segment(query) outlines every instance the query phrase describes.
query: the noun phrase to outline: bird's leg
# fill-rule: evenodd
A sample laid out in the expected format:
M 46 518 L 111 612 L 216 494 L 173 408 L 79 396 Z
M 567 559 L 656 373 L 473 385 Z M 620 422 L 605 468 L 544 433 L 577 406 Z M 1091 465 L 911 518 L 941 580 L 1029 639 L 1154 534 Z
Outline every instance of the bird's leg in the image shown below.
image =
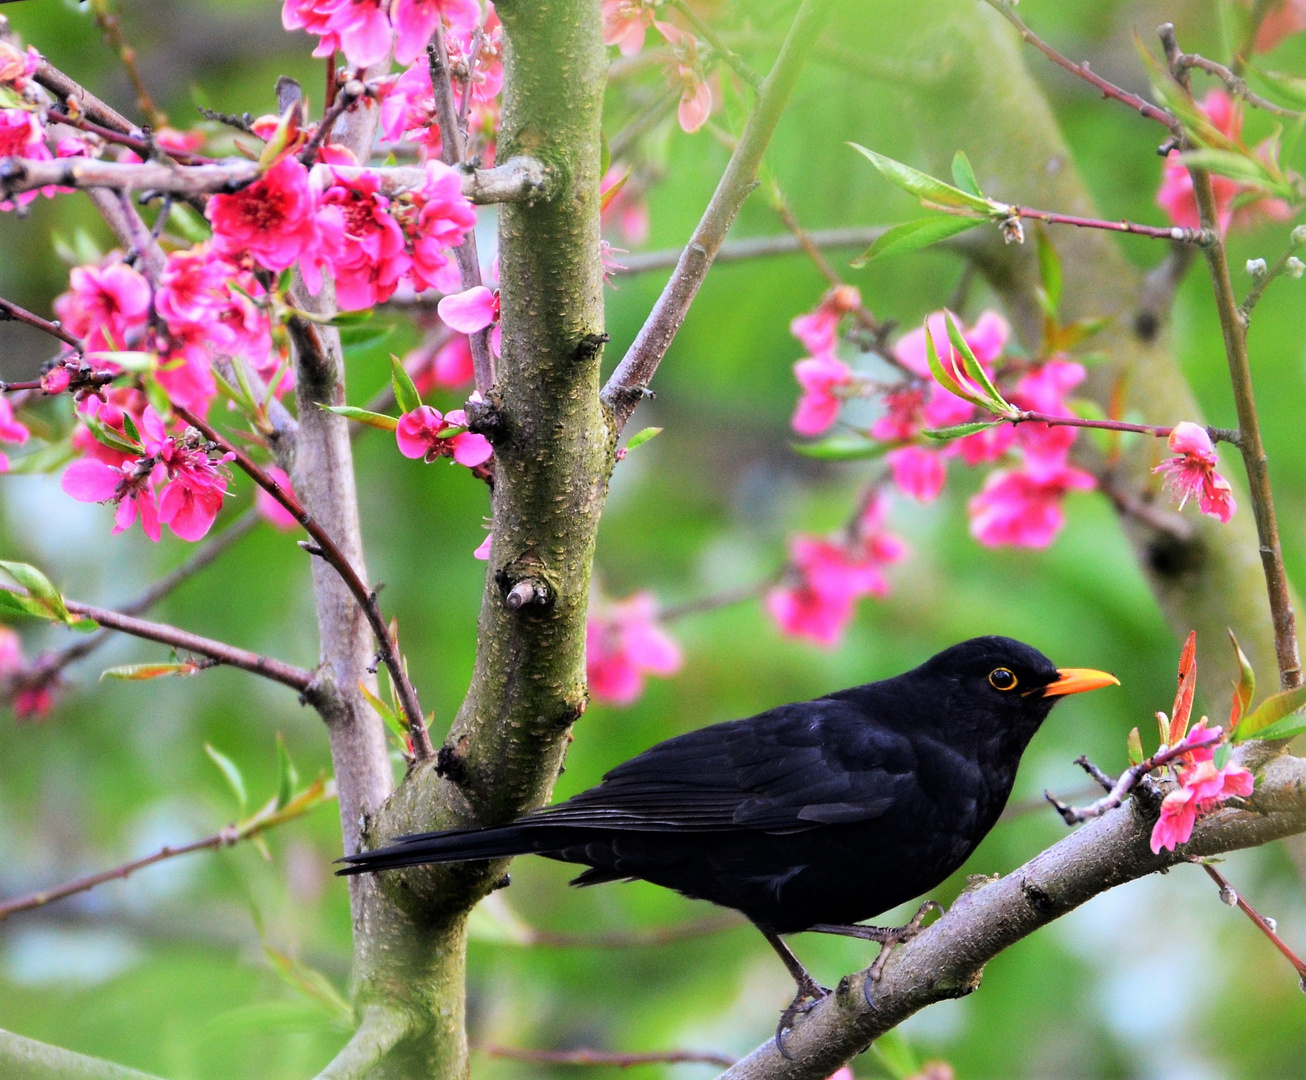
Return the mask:
M 877 942 L 882 946 L 868 973 L 867 984 L 878 981 L 892 949 L 910 940 L 921 932 L 923 921 L 931 911 L 943 913 L 943 907 L 933 900 L 924 903 L 908 923 L 900 927 L 882 927 L 862 925 L 815 924 L 807 929 L 812 932 L 841 935 Z
M 816 982 L 800 961 L 779 935 L 768 928 L 758 925 L 759 930 L 780 958 L 797 985 L 797 994 L 782 1014 L 775 1033 L 775 1044 L 782 1057 L 790 1058 L 783 1045 L 783 1032 L 791 1026 L 794 1019 L 831 992 Z

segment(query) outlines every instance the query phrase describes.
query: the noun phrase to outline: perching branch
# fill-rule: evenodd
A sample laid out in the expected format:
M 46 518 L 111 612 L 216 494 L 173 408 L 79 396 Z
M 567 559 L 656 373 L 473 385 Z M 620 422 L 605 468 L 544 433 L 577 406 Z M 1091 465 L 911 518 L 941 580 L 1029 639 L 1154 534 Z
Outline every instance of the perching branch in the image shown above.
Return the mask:
M 0 1029 L 0 1073 L 8 1080 L 160 1080 L 160 1078 L 110 1062 L 39 1042 Z
M 364 1011 L 361 1024 L 346 1045 L 314 1080 L 361 1080 L 373 1074 L 372 1070 L 391 1050 L 411 1033 L 415 1026 L 415 1018 L 404 1010 L 371 1004 Z
M 890 955 L 879 981 L 868 984 L 866 971 L 844 977 L 835 993 L 819 1002 L 784 1035 L 784 1046 L 789 1058 L 782 1057 L 771 1038 L 723 1075 L 730 1080 L 823 1080 L 876 1039 L 919 1010 L 938 1001 L 964 996 L 978 988 L 985 964 L 1013 944 L 1107 890 L 1190 859 L 1258 845 L 1306 830 L 1306 761 L 1283 755 L 1271 759 L 1247 809 L 1220 808 L 1199 819 L 1190 842 L 1179 852 L 1152 853 L 1149 844 L 1151 824 L 1132 802 L 1092 821 L 1014 871 L 995 881 L 984 881 L 964 892 L 943 917 Z
M 302 816 L 322 803 L 335 797 L 335 784 L 320 779 L 281 808 L 277 808 L 275 799 L 261 810 L 245 820 L 231 824 L 211 835 L 181 845 L 166 845 L 150 854 L 105 871 L 75 879 L 64 884 L 0 903 L 0 922 L 17 913 L 43 907 L 53 902 L 84 892 L 111 881 L 125 879 L 137 871 L 159 862 L 203 850 L 214 850 L 235 845 Z
M 206 657 L 218 663 L 263 676 L 303 693 L 308 691 L 313 681 L 313 673 L 281 661 L 242 649 L 165 624 L 151 622 L 65 598 L 64 603 L 70 612 L 94 620 L 104 626 L 132 636 L 161 643 Z M 22 596 L 29 595 L 25 589 L 9 586 L 0 586 L 6 591 Z
M 803 0 L 776 63 L 757 93 L 756 102 L 718 186 L 662 294 L 625 356 L 612 374 L 602 392 L 603 401 L 613 412 L 615 429 L 619 432 L 641 400 L 649 383 L 675 337 L 740 207 L 754 188 L 763 155 L 816 38 L 833 13 L 833 0 Z

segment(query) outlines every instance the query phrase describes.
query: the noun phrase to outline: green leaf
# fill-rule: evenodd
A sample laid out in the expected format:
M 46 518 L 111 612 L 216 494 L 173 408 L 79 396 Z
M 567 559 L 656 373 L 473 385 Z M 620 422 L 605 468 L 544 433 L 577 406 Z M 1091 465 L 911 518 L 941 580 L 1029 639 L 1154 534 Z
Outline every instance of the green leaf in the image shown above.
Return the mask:
M 1228 763 L 1232 755 L 1232 745 L 1226 742 L 1217 746 L 1213 753 L 1213 763 L 1216 769 L 1223 769 Z
M 1055 315 L 1059 307 L 1062 294 L 1063 282 L 1060 260 L 1043 227 L 1039 225 L 1036 229 L 1037 251 L 1042 288 L 1047 300 L 1050 315 Z
M 202 218 L 190 207 L 183 203 L 177 202 L 172 205 L 167 224 L 170 231 L 175 232 L 192 243 L 199 243 L 208 239 L 210 234 L 206 221 Z
M 626 450 L 629 451 L 637 448 L 653 439 L 663 431 L 663 428 L 657 427 L 649 427 L 641 430 L 629 438 L 626 444 Z
M 154 370 L 158 364 L 158 356 L 150 352 L 130 350 L 117 350 L 115 351 L 99 351 L 87 353 L 85 359 L 94 365 L 111 363 L 131 373 L 146 373 Z
M 929 246 L 975 227 L 980 222 L 972 218 L 945 214 L 918 219 L 890 227 L 880 236 L 859 256 L 849 264 L 855 268 L 861 268 L 876 259 L 909 253 Z
M 396 431 L 398 424 L 398 418 L 369 411 L 361 408 L 346 405 L 344 406 L 319 406 L 325 410 L 355 421 L 388 431 Z
M 872 1044 L 870 1050 L 893 1080 L 906 1080 L 919 1074 L 921 1070 L 920 1061 L 900 1031 L 895 1029 L 884 1034 Z
M 359 688 L 365 699 L 382 718 L 398 740 L 401 747 L 406 745 L 407 739 L 409 734 L 400 718 L 393 709 L 373 693 L 360 681 Z
M 205 743 L 204 748 L 206 753 L 223 774 L 237 800 L 240 814 L 244 814 L 247 802 L 246 790 L 243 778 L 238 768 L 232 760 L 214 748 L 211 744 Z
M 873 459 L 881 456 L 891 449 L 890 444 L 872 441 L 867 438 L 843 436 L 833 436 L 816 443 L 790 443 L 791 447 L 795 452 L 813 459 L 827 461 L 852 461 Z
M 134 457 L 142 454 L 144 449 L 142 445 L 130 441 L 96 417 L 81 415 L 80 419 L 87 427 L 98 442 L 110 448 Z
M 367 322 L 373 318 L 375 310 L 370 308 L 357 311 L 345 312 L 340 312 L 325 320 L 326 324 L 335 327 L 353 327 Z
M 195 674 L 199 668 L 192 662 L 178 662 L 174 663 L 142 663 L 112 667 L 101 672 L 100 681 L 111 679 L 125 681 L 142 681 L 165 676 L 189 676 Z
M 985 407 L 994 412 L 1010 412 L 1012 408 L 1001 395 L 963 337 L 950 312 L 945 310 L 945 322 L 949 339 L 955 351 L 961 356 L 964 370 L 972 382 L 981 387 L 989 399 Z M 927 330 L 927 339 L 931 336 Z
M 1287 717 L 1262 729 L 1257 733 L 1257 737 L 1263 739 L 1288 739 L 1293 738 L 1306 732 L 1306 715 L 1296 714 Z
M 966 423 L 935 429 L 923 429 L 921 434 L 929 438 L 944 441 L 963 437 L 998 426 L 1006 422 L 1005 420 L 992 420 Z
M 408 413 L 421 407 L 422 401 L 411 378 L 406 371 L 398 357 L 392 354 L 391 361 L 392 383 L 397 403 L 402 413 Z
M 963 388 L 960 383 L 941 363 L 927 321 L 926 325 L 925 340 L 928 366 L 934 379 L 945 389 L 957 396 L 981 407 L 987 407 L 971 388 Z
M 124 432 L 129 438 L 138 443 L 142 442 L 141 436 L 138 428 L 129 413 L 123 411 L 123 418 Z
M 1140 765 L 1144 760 L 1144 756 L 1141 741 L 1141 736 L 1138 727 L 1134 727 L 1129 734 L 1127 741 L 1127 747 L 1128 759 L 1132 765 Z
M 1229 728 L 1231 732 L 1236 730 L 1241 719 L 1248 712 L 1255 693 L 1255 673 L 1249 660 L 1241 648 L 1231 628 L 1229 628 L 1228 633 L 1239 667 L 1239 679 L 1234 688 Z
M 1261 733 L 1306 706 L 1306 685 L 1295 689 L 1279 692 L 1265 699 L 1257 709 L 1242 719 L 1235 734 L 1235 741 L 1241 742 L 1254 736 L 1259 738 L 1266 737 Z
M 69 613 L 59 592 L 44 574 L 28 564 L 0 560 L 0 569 L 28 591 L 30 598 L 45 606 L 55 618 L 66 623 L 72 622 L 74 617 Z
M 276 737 L 278 758 L 278 792 L 276 802 L 276 809 L 281 810 L 290 803 L 299 781 L 299 777 L 286 747 L 282 734 L 278 732 Z
M 0 588 L 0 613 L 6 614 L 27 616 L 49 620 L 54 620 L 55 616 L 46 606 L 36 599 L 6 589 Z
M 957 188 L 969 194 L 979 198 L 983 198 L 971 164 L 966 154 L 958 148 L 952 162 L 952 175 Z
M 392 323 L 378 323 L 370 326 L 347 327 L 340 330 L 339 334 L 343 350 L 347 353 L 359 352 L 380 343 L 393 334 L 396 325 Z
M 888 180 L 927 204 L 969 212 L 971 216 L 988 218 L 1005 216 L 1010 208 L 985 198 L 979 197 L 954 187 L 908 166 L 855 143 L 848 144 L 867 157 Z
M 270 965 L 286 984 L 302 994 L 325 1011 L 335 1025 L 347 1029 L 353 1029 L 357 1021 L 353 1008 L 325 975 L 316 969 L 293 957 L 277 950 L 265 943 L 264 951 Z
M 1287 199 L 1295 199 L 1295 192 L 1291 185 L 1274 176 L 1262 161 L 1249 154 L 1212 148 L 1206 148 L 1184 152 L 1180 156 L 1185 165 L 1203 168 L 1210 172 L 1228 177 L 1238 182 Z

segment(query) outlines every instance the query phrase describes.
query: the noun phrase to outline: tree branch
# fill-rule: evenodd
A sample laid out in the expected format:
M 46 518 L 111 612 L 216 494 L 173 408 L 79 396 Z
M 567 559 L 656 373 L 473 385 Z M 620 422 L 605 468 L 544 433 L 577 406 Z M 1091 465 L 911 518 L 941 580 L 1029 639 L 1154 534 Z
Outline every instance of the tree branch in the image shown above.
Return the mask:
M 165 624 L 151 622 L 65 598 L 64 603 L 70 612 L 94 620 L 102 625 L 129 635 L 157 642 L 204 656 L 219 663 L 260 675 L 304 693 L 309 690 L 314 678 L 312 673 L 281 661 L 248 651 Z M 29 595 L 24 588 L 0 586 L 5 591 L 22 596 Z
M 0 1070 L 7 1080 L 160 1080 L 160 1078 L 100 1059 L 77 1053 L 0 1030 Z
M 770 1039 L 723 1075 L 730 1080 L 822 1080 L 880 1036 L 931 1003 L 968 994 L 978 987 L 984 965 L 1011 945 L 1105 891 L 1189 859 L 1257 845 L 1306 830 L 1306 761 L 1281 754 L 1266 765 L 1263 779 L 1246 810 L 1221 808 L 1201 819 L 1184 850 L 1153 855 L 1149 845 L 1151 820 L 1132 802 L 1094 820 L 998 881 L 986 881 L 963 893 L 944 916 L 890 956 L 878 982 L 867 983 L 868 970 L 843 978 L 836 992 L 818 1003 L 784 1037 L 787 1060 Z
M 816 38 L 832 14 L 834 0 L 803 0 L 775 64 L 757 94 L 756 102 L 723 175 L 672 276 L 637 337 L 609 379 L 601 397 L 612 411 L 615 429 L 619 432 L 641 400 L 648 384 L 679 329 L 740 207 L 754 188 L 763 155 Z
M 475 1044 L 473 1049 L 490 1057 L 544 1065 L 587 1066 L 601 1066 L 623 1068 L 653 1064 L 708 1064 L 726 1068 L 735 1064 L 736 1059 L 729 1055 L 714 1051 L 679 1050 L 655 1052 L 617 1052 L 588 1049 L 558 1050 L 542 1050 L 510 1047 L 494 1044 Z
M 261 811 L 243 821 L 234 823 L 208 836 L 180 845 L 166 845 L 150 854 L 105 871 L 75 879 L 64 884 L 0 903 L 0 922 L 17 913 L 39 908 L 54 902 L 92 889 L 107 882 L 125 879 L 137 871 L 159 862 L 198 851 L 230 847 L 304 815 L 325 800 L 335 798 L 335 783 L 319 780 L 278 810 L 275 800 Z
M 387 1054 L 412 1033 L 415 1026 L 414 1018 L 404 1010 L 375 1005 L 371 1005 L 364 1010 L 362 1022 L 349 1041 L 333 1060 L 317 1075 L 316 1080 L 360 1080 L 373 1075 L 372 1070 Z

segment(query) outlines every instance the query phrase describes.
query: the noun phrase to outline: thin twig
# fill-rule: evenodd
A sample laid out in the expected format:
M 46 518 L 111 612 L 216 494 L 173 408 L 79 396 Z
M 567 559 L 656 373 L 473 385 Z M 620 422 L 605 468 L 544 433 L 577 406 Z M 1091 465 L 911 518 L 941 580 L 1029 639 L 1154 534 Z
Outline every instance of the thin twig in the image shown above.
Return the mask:
M 1003 415 L 1003 419 L 1015 425 L 1026 422 L 1042 423 L 1051 426 L 1061 426 L 1144 434 L 1159 438 L 1168 438 L 1174 430 L 1173 426 L 1151 425 L 1104 419 L 1095 419 L 1049 414 L 1031 410 L 1020 410 L 1014 414 Z M 1241 436 L 1237 430 L 1206 426 L 1205 430 L 1213 442 L 1227 442 L 1236 446 L 1240 445 Z
M 38 61 L 33 77 L 36 82 L 56 96 L 61 103 L 68 104 L 71 100 L 79 111 L 94 121 L 116 131 L 126 134 L 139 136 L 141 132 L 139 127 L 52 64 L 43 55 Z
M 177 649 L 201 655 L 222 664 L 263 676 L 303 693 L 308 690 L 313 679 L 313 673 L 281 661 L 195 634 L 167 624 L 152 622 L 65 598 L 64 603 L 69 612 L 94 620 L 101 625 L 132 636 L 165 644 Z M 18 587 L 0 586 L 6 591 L 22 596 L 28 595 L 27 591 Z
M 1267 462 L 1255 401 L 1246 338 L 1246 327 L 1235 300 L 1224 242 L 1218 232 L 1218 212 L 1211 176 L 1206 169 L 1190 164 L 1189 168 L 1203 229 L 1215 233 L 1215 241 L 1203 248 L 1210 271 L 1217 312 L 1221 325 L 1241 436 L 1239 444 L 1245 467 L 1274 630 L 1276 659 L 1282 688 L 1289 689 L 1302 685 L 1302 673 L 1291 594 L 1284 565 Z M 1176 58 L 1181 55 L 1172 24 L 1166 23 L 1158 30 L 1174 79 L 1187 94 L 1189 90 L 1188 72 L 1177 65 Z
M 720 1052 L 710 1051 L 677 1050 L 657 1052 L 631 1053 L 604 1051 L 585 1048 L 552 1051 L 510 1047 L 494 1044 L 472 1043 L 470 1048 L 491 1057 L 547 1065 L 627 1067 L 655 1064 L 706 1064 L 726 1068 L 733 1066 L 738 1059 Z
M 1145 117 L 1160 123 L 1176 135 L 1181 134 L 1182 128 L 1178 120 L 1168 112 L 1121 88 L 1093 72 L 1086 61 L 1078 64 L 1071 61 L 1030 30 L 1017 14 L 1009 0 L 984 0 L 1016 28 L 1023 40 L 1041 52 L 1051 61 L 1095 87 L 1103 96 L 1121 102 Z
M 610 158 L 615 161 L 621 159 L 638 138 L 669 114 L 680 98 L 680 91 L 676 89 L 664 91 L 649 101 L 644 108 L 615 133 L 609 141 Z
M 295 496 L 280 485 L 244 452 L 197 415 L 174 403 L 173 410 L 182 420 L 202 433 L 206 439 L 232 454 L 238 466 L 290 513 L 309 534 L 314 543 L 306 549 L 332 566 L 360 605 L 375 636 L 380 660 L 387 668 L 405 714 L 415 756 L 419 760 L 433 756 L 434 750 L 416 691 L 409 678 L 402 658 L 383 616 L 375 593 L 362 579 L 336 543 L 304 509 Z
M 1215 61 L 1198 54 L 1188 54 L 1180 52 L 1175 58 L 1175 64 L 1180 69 L 1199 69 L 1221 80 L 1231 95 L 1245 101 L 1250 105 L 1286 119 L 1299 120 L 1306 118 L 1306 112 L 1284 108 L 1250 90 L 1246 82 L 1229 68 Z
M 1133 765 L 1124 771 L 1105 796 L 1084 807 L 1070 807 L 1045 791 L 1045 798 L 1056 808 L 1068 825 L 1074 825 L 1100 816 L 1121 805 L 1126 797 L 1150 772 L 1198 749 L 1210 746 L 1224 738 L 1221 729 L 1202 730 L 1198 739 L 1193 739 L 1191 734 L 1171 748 L 1163 748 L 1139 764 Z
M 309 167 L 316 162 L 318 151 L 329 139 L 336 120 L 356 102 L 367 93 L 367 86 L 360 81 L 351 79 L 339 89 L 332 104 L 325 112 L 314 134 L 299 155 L 300 162 Z
M 81 341 L 63 328 L 59 323 L 47 320 L 8 300 L 0 297 L 0 321 L 17 321 L 38 329 L 54 337 L 80 352 L 82 348 Z M 0 389 L 18 389 L 20 384 L 0 383 Z
M 460 166 L 465 159 L 465 143 L 458 116 L 458 108 L 455 102 L 442 20 L 437 19 L 433 39 L 427 49 L 431 80 L 441 141 L 441 158 L 447 165 Z M 489 347 L 490 327 L 468 334 L 473 360 L 476 387 L 483 395 L 488 394 L 495 381 L 495 363 Z M 475 231 L 471 229 L 455 251 L 462 288 L 466 290 L 482 285 L 482 279 Z
M 1270 284 L 1286 271 L 1289 260 L 1293 258 L 1300 245 L 1296 239 L 1297 229 L 1291 235 L 1289 245 L 1265 272 L 1256 277 L 1250 290 L 1238 308 L 1238 313 L 1244 326 L 1249 326 L 1251 313 Z
M 1277 933 L 1277 929 L 1244 899 L 1241 893 L 1233 888 L 1227 878 L 1208 862 L 1202 862 L 1202 867 L 1215 883 L 1220 890 L 1222 900 L 1231 893 L 1235 899 L 1236 904 L 1294 967 L 1302 981 L 1303 989 L 1306 989 L 1306 963 L 1283 940 Z
M 168 123 L 168 116 L 156 106 L 145 85 L 137 66 L 135 49 L 130 45 L 122 31 L 120 19 L 111 9 L 107 0 L 90 0 L 95 23 L 102 32 L 107 43 L 116 51 L 136 94 L 138 103 L 149 124 L 157 130 Z
M 1209 228 L 1195 229 L 1182 228 L 1178 226 L 1162 227 L 1146 225 L 1126 220 L 1107 220 L 1063 214 L 1013 205 L 1008 208 L 1012 215 L 1020 218 L 1037 220 L 1053 224 L 1058 224 L 1138 235 L 1151 238 L 1201 246 L 1209 245 L 1215 238 L 1215 231 Z
M 657 617 L 660 622 L 671 623 L 687 617 L 718 610 L 756 599 L 768 588 L 772 586 L 780 575 L 773 575 L 772 579 L 764 580 L 661 608 Z
M 1098 488 L 1121 514 L 1134 519 L 1182 543 L 1187 543 L 1193 539 L 1194 529 L 1190 521 L 1179 514 L 1155 505 L 1135 493 L 1127 486 L 1119 482 L 1109 470 L 1094 473 L 1098 483 Z
M 278 810 L 275 803 L 244 821 L 234 823 L 208 836 L 181 845 L 166 845 L 151 854 L 129 861 L 111 869 L 72 880 L 64 884 L 0 903 L 0 922 L 16 913 L 36 909 L 115 880 L 125 879 L 135 872 L 160 862 L 195 852 L 233 846 L 301 816 L 325 801 L 335 797 L 335 783 L 319 780 Z
M 730 241 L 723 244 L 714 260 L 717 264 L 788 255 L 806 251 L 808 247 L 796 236 L 789 233 Z M 868 247 L 883 235 L 887 229 L 884 225 L 824 230 L 813 230 L 805 234 L 812 247 L 822 250 Z M 623 257 L 624 266 L 613 271 L 615 276 L 630 276 L 658 270 L 674 268 L 683 256 L 684 248 L 673 248 L 632 254 Z
M 679 329 L 740 207 L 755 187 L 758 168 L 812 45 L 833 11 L 832 3 L 803 0 L 774 66 L 756 95 L 756 102 L 733 154 L 708 206 L 667 285 L 634 342 L 604 387 L 602 398 L 613 411 L 616 429 L 620 430 L 643 397 L 644 391 Z

